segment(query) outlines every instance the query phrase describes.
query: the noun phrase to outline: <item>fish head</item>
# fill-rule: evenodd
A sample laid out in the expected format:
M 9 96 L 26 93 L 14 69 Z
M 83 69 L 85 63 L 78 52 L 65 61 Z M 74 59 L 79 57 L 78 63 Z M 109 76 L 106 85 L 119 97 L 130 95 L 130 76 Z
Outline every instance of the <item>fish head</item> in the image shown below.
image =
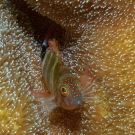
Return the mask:
M 59 85 L 60 83 L 58 91 L 59 95 L 58 94 L 59 99 L 58 101 L 60 106 L 65 109 L 75 109 L 78 105 L 82 103 L 81 85 L 79 80 L 78 80 L 71 74 L 68 74 L 61 76 L 59 80 Z

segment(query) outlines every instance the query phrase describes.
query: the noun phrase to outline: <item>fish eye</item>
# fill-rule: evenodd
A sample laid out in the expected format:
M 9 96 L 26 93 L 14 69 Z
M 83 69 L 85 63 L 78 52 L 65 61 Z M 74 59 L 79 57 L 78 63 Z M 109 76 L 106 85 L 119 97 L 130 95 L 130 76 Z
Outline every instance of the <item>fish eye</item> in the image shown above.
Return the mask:
M 63 96 L 67 96 L 68 92 L 68 89 L 64 87 L 61 87 L 61 93 Z

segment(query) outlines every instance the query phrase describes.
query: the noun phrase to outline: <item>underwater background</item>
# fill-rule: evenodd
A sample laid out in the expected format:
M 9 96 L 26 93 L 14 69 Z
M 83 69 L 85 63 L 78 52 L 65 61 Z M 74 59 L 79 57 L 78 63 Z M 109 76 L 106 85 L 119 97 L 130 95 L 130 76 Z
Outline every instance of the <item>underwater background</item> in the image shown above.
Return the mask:
M 70 135 L 111 135 L 109 134 L 121 135 L 125 134 L 130 135 L 135 134 L 135 60 L 135 0 L 84 0 L 80 1 L 76 0 L 23 0 L 0 0 L 0 84 L 0 135 L 59 135 Z M 65 110 L 59 107 L 52 111 L 47 117 L 43 118 L 42 106 L 38 104 L 30 93 L 30 90 L 48 91 L 41 73 L 41 45 L 48 30 L 57 23 L 58 27 L 57 33 L 53 36 L 58 40 L 62 60 L 72 73 L 79 78 L 82 74 L 85 66 L 88 65 L 92 72 L 97 78 L 93 87 L 94 92 L 93 94 L 94 100 L 90 103 L 84 103 L 76 108 L 75 110 Z

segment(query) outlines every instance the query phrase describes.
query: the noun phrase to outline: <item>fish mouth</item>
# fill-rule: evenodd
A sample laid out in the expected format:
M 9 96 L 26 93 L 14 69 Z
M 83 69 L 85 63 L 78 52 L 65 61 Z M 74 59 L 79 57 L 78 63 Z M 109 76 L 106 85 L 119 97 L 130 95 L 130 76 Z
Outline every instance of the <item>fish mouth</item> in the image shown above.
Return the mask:
M 64 106 L 61 106 L 65 109 L 71 110 L 76 108 L 76 107 L 82 103 L 82 101 L 80 100 L 73 100 L 73 98 L 69 96 L 70 97 L 66 97 L 65 100 L 64 98 L 65 104 Z
M 66 105 L 69 106 L 74 105 L 78 105 L 82 103 L 82 99 L 81 98 L 79 99 L 73 99 L 73 97 L 66 97 L 65 100 Z
M 82 103 L 82 101 L 80 100 L 76 100 L 72 103 L 78 105 Z
M 65 100 L 65 102 L 67 106 L 71 106 L 73 102 L 73 99 L 70 97 L 66 97 Z

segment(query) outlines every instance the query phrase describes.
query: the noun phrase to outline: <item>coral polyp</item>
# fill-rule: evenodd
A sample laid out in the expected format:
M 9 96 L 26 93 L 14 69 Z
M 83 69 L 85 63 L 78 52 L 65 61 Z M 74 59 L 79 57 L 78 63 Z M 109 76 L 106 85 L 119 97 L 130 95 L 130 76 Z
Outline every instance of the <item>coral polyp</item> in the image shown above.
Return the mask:
M 27 5 L 21 7 L 22 1 L 11 0 L 11 1 L 17 5 L 14 7 L 9 4 L 9 1 L 3 0 L 0 3 L 1 14 L 0 25 L 0 89 L 1 103 L 0 110 L 2 125 L 0 128 L 0 134 L 10 134 L 9 131 L 13 134 L 42 134 L 43 130 L 47 134 L 67 134 L 104 135 L 114 134 L 119 135 L 127 134 L 130 135 L 135 134 L 135 127 L 134 123 L 135 117 L 135 100 L 135 63 L 135 50 L 135 4 L 135 0 L 87 0 L 83 1 L 79 0 L 74 1 L 62 0 L 24 0 L 23 2 Z M 30 90 L 48 91 L 43 81 L 40 62 L 41 42 L 43 41 L 45 34 L 48 30 L 55 22 L 60 25 L 58 29 L 59 33 L 55 35 L 60 43 L 60 55 L 62 56 L 62 60 L 71 72 L 79 78 L 82 74 L 85 65 L 87 64 L 91 69 L 93 74 L 97 77 L 96 82 L 93 88 L 94 90 L 93 95 L 95 98 L 92 103 L 84 103 L 73 111 L 69 111 L 58 108 L 51 112 L 42 124 L 42 108 L 37 108 L 37 103 L 33 101 L 32 97 L 29 93 Z M 66 33 L 62 32 L 63 28 Z M 53 21 L 49 20 L 50 17 Z

